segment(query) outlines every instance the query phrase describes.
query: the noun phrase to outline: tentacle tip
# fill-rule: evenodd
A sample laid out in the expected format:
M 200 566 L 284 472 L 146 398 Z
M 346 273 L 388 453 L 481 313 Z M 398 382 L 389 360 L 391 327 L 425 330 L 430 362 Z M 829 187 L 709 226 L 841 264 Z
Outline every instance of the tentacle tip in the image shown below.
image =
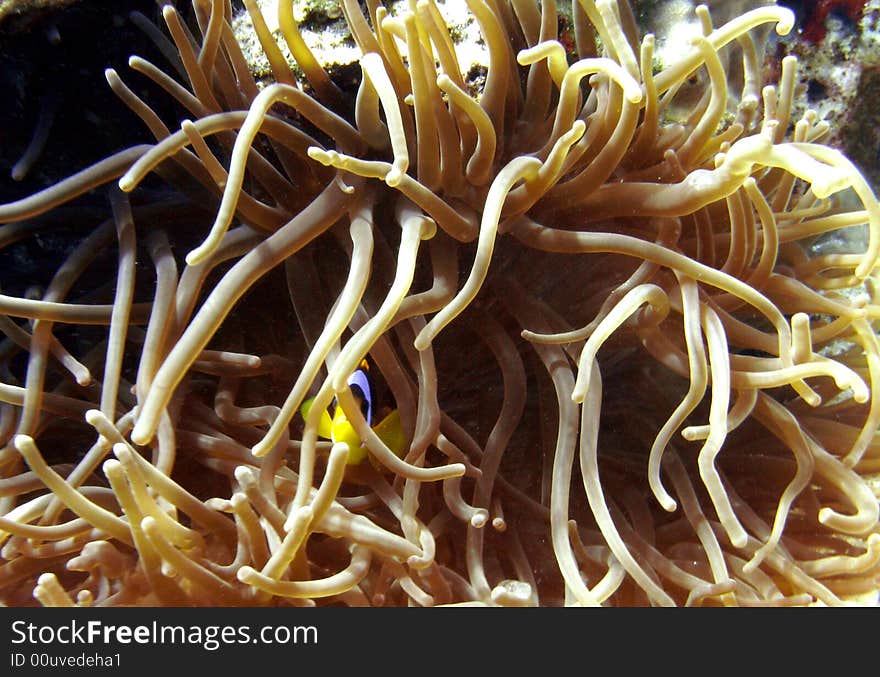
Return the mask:
M 347 195 L 352 195 L 355 191 L 355 187 L 344 183 L 344 181 L 340 177 L 336 177 L 338 178 L 337 185 L 342 192 Z
M 626 88 L 629 90 L 624 93 L 626 97 L 631 104 L 638 104 L 642 102 L 643 98 L 643 94 L 640 87 L 636 87 L 634 88 Z
M 779 7 L 780 13 L 779 19 L 776 25 L 776 31 L 778 35 L 785 36 L 792 30 L 795 24 L 795 15 L 793 11 L 785 7 Z
M 580 139 L 586 131 L 587 125 L 584 120 L 578 119 L 572 124 L 571 131 L 573 132 L 574 136 L 573 140 L 576 141 Z
M 253 479 L 253 473 L 251 469 L 247 466 L 243 465 L 237 465 L 234 470 L 234 476 L 239 483 L 247 482 L 249 480 Z
M 252 447 L 251 452 L 254 457 L 260 458 L 266 455 L 271 449 L 273 445 L 268 443 L 264 439 L 256 444 Z
M 388 173 L 385 178 L 385 182 L 389 187 L 394 188 L 400 185 L 403 179 L 404 172 L 397 167 L 393 167 Z
M 483 510 L 477 512 L 470 518 L 470 522 L 471 526 L 478 529 L 482 528 L 487 524 L 488 520 L 488 513 Z
M 729 537 L 732 545 L 737 548 L 744 548 L 748 543 L 748 535 L 740 528 L 733 533 L 729 534 Z
M 464 463 L 452 463 L 448 467 L 450 473 L 449 477 L 461 477 L 465 475 L 467 468 Z
M 84 417 L 87 423 L 93 427 L 105 419 L 105 418 L 101 411 L 97 409 L 90 409 L 85 412 Z
M 525 582 L 517 580 L 505 580 L 492 589 L 490 593 L 491 600 L 496 604 L 503 606 L 515 606 L 520 607 L 529 605 L 533 597 L 532 586 Z
M 860 404 L 863 404 L 869 401 L 870 397 L 870 391 L 860 389 L 853 392 L 853 397 L 854 401 Z
M 131 434 L 131 441 L 136 445 L 141 446 L 149 444 L 153 437 L 153 432 L 144 426 L 143 427 L 136 425 Z
M 426 217 L 422 222 L 419 232 L 419 236 L 421 240 L 426 241 L 434 238 L 438 230 L 436 222 L 432 219 Z
M 662 508 L 667 512 L 672 513 L 677 510 L 677 502 L 669 496 L 658 499 Z
M 115 456 L 123 463 L 130 462 L 132 459 L 132 455 L 130 449 L 126 445 L 119 443 L 113 445 L 112 449 Z
M 363 65 L 375 65 L 384 68 L 382 58 L 376 51 L 371 51 L 364 54 L 360 59 L 360 63 Z
M 198 247 L 190 251 L 185 258 L 187 265 L 191 266 L 196 266 L 204 262 L 210 254 L 210 250 L 203 247 Z
M 237 491 L 230 499 L 223 499 L 216 497 L 209 498 L 204 502 L 206 507 L 217 512 L 226 512 L 224 513 L 232 512 L 233 506 L 236 501 L 236 496 L 244 496 Z
M 50 573 L 44 573 L 39 576 L 37 580 L 37 585 L 44 586 L 50 584 L 57 581 L 56 574 L 48 572 Z
M 335 152 L 333 151 L 328 151 L 316 146 L 310 146 L 307 150 L 307 156 L 325 166 L 329 166 L 333 164 Z
M 250 580 L 252 580 L 257 571 L 248 565 L 244 565 L 237 570 L 236 574 L 236 578 L 240 581 L 246 583 Z
M 802 398 L 807 405 L 813 408 L 820 406 L 822 402 L 822 398 L 818 394 L 814 393 L 803 394 Z
M 433 336 L 426 334 L 425 330 L 423 330 L 417 336 L 414 341 L 413 345 L 417 351 L 421 352 L 427 349 L 431 344 Z

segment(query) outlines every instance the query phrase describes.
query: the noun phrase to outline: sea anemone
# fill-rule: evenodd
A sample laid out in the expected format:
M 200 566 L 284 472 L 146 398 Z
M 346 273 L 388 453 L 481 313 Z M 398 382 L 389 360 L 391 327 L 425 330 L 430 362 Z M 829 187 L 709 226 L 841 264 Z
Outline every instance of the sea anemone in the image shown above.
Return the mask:
M 135 56 L 128 64 L 189 112 L 176 131 L 112 69 L 105 74 L 111 88 L 155 136 L 155 142 L 127 148 L 33 196 L 0 206 L 0 242 L 9 249 L 54 227 L 42 216 L 96 187 L 106 186 L 111 215 L 99 224 L 80 216 L 75 245 L 44 288 L 0 297 L 0 443 L 0 598 L 11 605 L 169 605 L 789 605 L 863 603 L 879 588 L 878 496 L 870 477 L 880 469 L 880 344 L 877 337 L 880 204 L 856 166 L 823 142 L 830 127 L 809 110 L 792 120 L 797 60 L 783 58 L 778 83 L 764 85 L 756 30 L 792 31 L 794 16 L 782 6 L 760 6 L 717 26 L 705 5 L 695 9 L 702 31 L 670 62 L 655 63 L 653 34 L 642 35 L 627 1 L 574 0 L 564 21 L 553 0 L 466 0 L 488 52 L 486 68 L 467 69 L 434 0 L 410 0 L 391 11 L 375 0 L 340 5 L 360 54 L 358 74 L 332 77 L 306 45 L 288 2 L 278 3 L 278 26 L 296 66 L 288 65 L 255 0 L 244 1 L 275 79 L 256 83 L 232 32 L 229 0 L 193 0 L 191 24 L 169 3 L 161 8 L 168 36 L 152 27 L 172 71 Z M 110 251 L 118 264 L 109 281 L 93 266 Z

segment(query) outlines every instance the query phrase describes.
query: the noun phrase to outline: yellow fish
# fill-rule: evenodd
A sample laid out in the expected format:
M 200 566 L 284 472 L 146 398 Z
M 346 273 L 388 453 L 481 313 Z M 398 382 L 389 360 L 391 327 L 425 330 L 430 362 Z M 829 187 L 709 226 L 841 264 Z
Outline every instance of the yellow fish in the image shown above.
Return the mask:
M 353 372 L 347 382 L 353 396 L 359 404 L 363 415 L 367 423 L 377 435 L 396 455 L 401 456 L 406 445 L 400 421 L 399 412 L 396 408 L 374 426 L 372 424 L 374 403 L 372 386 L 369 377 L 369 366 L 365 359 L 358 369 Z M 333 442 L 346 442 L 350 450 L 346 463 L 352 465 L 361 463 L 367 455 L 367 449 L 342 409 L 335 402 L 331 404 L 332 414 L 329 410 L 322 412 L 318 428 L 318 435 Z M 300 407 L 301 416 L 306 419 L 315 398 L 308 398 Z

